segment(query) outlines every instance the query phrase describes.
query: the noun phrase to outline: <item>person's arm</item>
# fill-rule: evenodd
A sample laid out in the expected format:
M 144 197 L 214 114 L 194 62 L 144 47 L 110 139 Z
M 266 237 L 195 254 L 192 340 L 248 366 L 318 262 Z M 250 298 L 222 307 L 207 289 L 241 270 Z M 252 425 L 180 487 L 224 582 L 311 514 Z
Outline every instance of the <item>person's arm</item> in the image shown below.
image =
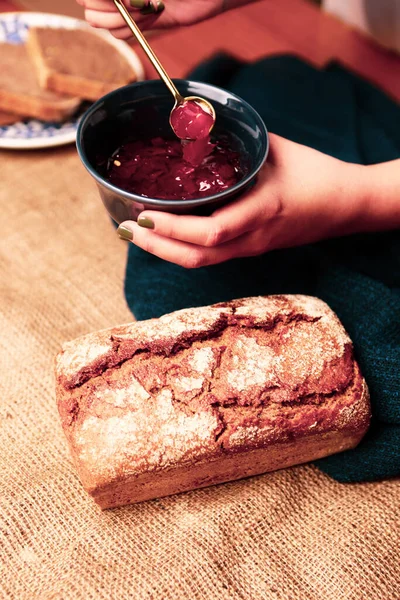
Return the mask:
M 374 231 L 395 229 L 400 227 L 400 158 L 389 162 L 368 166 L 363 168 L 363 176 L 360 186 L 361 202 L 364 208 L 363 218 L 360 227 L 361 231 Z
M 237 200 L 217 210 L 209 217 L 186 216 L 146 210 L 139 216 L 138 223 L 130 221 L 121 224 L 117 232 L 121 237 L 132 241 L 140 247 L 166 260 L 191 268 L 222 262 L 233 258 L 257 255 L 274 249 L 301 245 L 327 238 L 361 232 L 400 228 L 400 160 L 372 166 L 364 166 L 344 162 L 270 133 L 271 153 L 255 188 Z
M 164 29 L 194 24 L 217 15 L 223 12 L 258 0 L 130 0 L 124 0 L 136 22 L 142 30 L 151 29 Z M 115 6 L 113 0 L 77 0 L 77 2 L 85 8 L 85 19 L 94 27 L 109 29 L 115 37 L 128 40 L 132 35 Z M 142 10 L 148 14 L 142 14 Z

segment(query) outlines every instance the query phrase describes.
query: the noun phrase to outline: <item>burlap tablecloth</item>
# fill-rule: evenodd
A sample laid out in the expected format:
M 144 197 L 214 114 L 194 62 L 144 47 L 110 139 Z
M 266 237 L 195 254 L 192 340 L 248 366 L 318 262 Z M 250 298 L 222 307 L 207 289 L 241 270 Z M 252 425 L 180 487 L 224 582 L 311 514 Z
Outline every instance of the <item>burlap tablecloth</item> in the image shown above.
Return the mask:
M 367 600 L 395 600 L 399 598 L 400 491 L 398 481 L 359 485 L 339 485 L 310 465 L 160 500 L 102 513 L 81 489 L 68 455 L 55 404 L 52 360 L 62 342 L 87 332 L 132 320 L 124 299 L 122 288 L 126 246 L 118 240 L 98 197 L 93 182 L 81 166 L 73 148 L 59 150 L 29 153 L 0 152 L 1 245 L 0 268 L 1 287 L 0 470 L 0 598 L 21 600 L 168 599 Z

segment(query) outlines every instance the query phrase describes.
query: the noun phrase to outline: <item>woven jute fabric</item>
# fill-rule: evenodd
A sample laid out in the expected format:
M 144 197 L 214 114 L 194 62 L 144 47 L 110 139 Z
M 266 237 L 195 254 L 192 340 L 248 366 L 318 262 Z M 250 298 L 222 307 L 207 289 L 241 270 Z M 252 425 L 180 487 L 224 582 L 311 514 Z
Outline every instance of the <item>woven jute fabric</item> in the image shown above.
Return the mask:
M 392 600 L 399 599 L 400 483 L 393 481 L 371 484 L 338 484 L 310 465 L 102 513 L 82 490 L 68 454 L 55 403 L 53 360 L 62 342 L 88 332 L 133 320 L 122 295 L 126 248 L 118 238 L 100 202 L 94 184 L 81 165 L 73 148 L 30 153 L 0 152 L 1 241 L 0 246 L 1 311 L 0 440 L 0 598 L 22 600 L 89 600 L 93 599 L 222 600 Z

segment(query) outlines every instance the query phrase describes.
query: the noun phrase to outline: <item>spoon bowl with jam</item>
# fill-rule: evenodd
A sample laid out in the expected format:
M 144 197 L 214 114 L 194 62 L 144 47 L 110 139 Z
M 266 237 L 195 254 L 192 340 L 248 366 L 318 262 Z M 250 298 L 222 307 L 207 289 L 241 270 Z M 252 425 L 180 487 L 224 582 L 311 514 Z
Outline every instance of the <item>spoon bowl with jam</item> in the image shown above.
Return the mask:
M 216 115 L 215 110 L 211 103 L 205 101 L 201 97 L 185 97 L 179 104 L 176 104 L 171 112 L 169 121 L 172 128 L 177 137 L 183 140 L 195 140 L 202 139 L 208 136 L 211 132 L 216 120 Z

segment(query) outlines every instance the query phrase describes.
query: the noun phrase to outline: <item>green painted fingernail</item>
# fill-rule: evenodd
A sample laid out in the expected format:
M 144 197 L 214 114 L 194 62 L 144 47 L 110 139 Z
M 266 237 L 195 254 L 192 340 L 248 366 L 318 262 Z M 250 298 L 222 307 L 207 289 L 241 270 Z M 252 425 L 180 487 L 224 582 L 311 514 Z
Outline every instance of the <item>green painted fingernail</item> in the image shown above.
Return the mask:
M 144 15 L 159 14 L 164 10 L 165 6 L 162 0 L 130 0 L 131 7 L 139 9 L 141 14 Z
M 146 217 L 140 217 L 139 215 L 137 222 L 139 226 L 150 229 L 154 229 L 155 225 L 153 221 L 150 218 Z
M 156 11 L 151 2 L 149 4 L 145 6 L 140 10 L 140 14 L 145 15 L 143 16 L 154 14 L 156 13 Z
M 132 241 L 133 239 L 133 232 L 128 228 L 122 225 L 120 225 L 117 230 L 117 232 L 121 240 L 122 239 L 128 241 Z
M 130 6 L 133 8 L 142 9 L 147 5 L 148 1 L 149 0 L 130 0 Z

